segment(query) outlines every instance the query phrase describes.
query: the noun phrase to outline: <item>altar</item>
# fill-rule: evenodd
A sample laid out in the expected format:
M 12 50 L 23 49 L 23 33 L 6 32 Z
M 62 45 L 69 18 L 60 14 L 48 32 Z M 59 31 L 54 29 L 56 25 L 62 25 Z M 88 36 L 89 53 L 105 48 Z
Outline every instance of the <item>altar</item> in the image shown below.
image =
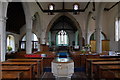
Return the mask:
M 58 79 L 59 78 L 64 78 L 62 77 L 66 78 L 69 78 L 70 79 L 74 72 L 74 64 L 73 60 L 69 57 L 58 57 L 54 59 L 51 64 L 52 64 L 52 72 L 54 76 Z

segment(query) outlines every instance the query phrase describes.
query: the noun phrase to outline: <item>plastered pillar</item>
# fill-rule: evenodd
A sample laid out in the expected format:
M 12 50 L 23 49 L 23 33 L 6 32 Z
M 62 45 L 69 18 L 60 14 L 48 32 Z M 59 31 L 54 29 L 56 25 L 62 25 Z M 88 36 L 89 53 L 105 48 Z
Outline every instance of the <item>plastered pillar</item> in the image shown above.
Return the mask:
M 1 62 L 4 61 L 5 61 L 6 47 L 6 18 L 4 17 L 5 18 L 0 18 L 0 54 L 1 60 L 0 58 Z
M 31 54 L 32 52 L 32 29 L 26 29 L 26 52 L 27 54 Z

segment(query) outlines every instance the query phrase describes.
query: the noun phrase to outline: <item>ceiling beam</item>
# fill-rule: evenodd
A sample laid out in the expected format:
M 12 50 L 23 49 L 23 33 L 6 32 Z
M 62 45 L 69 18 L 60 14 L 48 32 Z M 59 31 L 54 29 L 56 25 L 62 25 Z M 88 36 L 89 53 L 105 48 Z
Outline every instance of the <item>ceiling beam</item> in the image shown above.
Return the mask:
M 79 12 L 84 12 L 88 7 L 90 3 L 91 2 L 88 2 L 84 9 L 75 10 L 71 9 L 64 9 L 64 4 L 63 2 L 63 7 L 62 5 L 63 9 L 54 10 L 50 11 L 52 10 L 43 10 L 43 9 L 39 3 L 40 2 L 36 2 L 39 7 L 40 8 L 42 12 L 46 13 L 51 12 L 76 12 L 74 11 Z
M 115 7 L 120 1 L 118 2 L 117 2 L 109 8 L 104 8 L 105 11 L 108 11 Z
M 40 2 L 36 2 L 40 9 L 44 12 L 44 11 L 39 3 Z
M 95 11 L 95 2 L 93 2 L 93 11 Z
M 51 31 L 58 31 L 62 30 L 73 31 L 77 31 L 74 29 L 64 29 L 60 28 L 62 29 L 51 29 Z

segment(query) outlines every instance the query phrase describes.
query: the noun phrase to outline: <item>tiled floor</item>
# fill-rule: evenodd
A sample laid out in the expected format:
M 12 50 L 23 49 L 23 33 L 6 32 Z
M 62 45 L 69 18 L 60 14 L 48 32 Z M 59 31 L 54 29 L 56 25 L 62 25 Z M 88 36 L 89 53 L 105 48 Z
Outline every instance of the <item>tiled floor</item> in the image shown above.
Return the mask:
M 75 72 L 71 78 L 71 80 L 90 80 L 88 79 L 87 78 L 84 72 Z M 59 79 L 55 79 L 55 78 L 51 72 L 44 72 L 44 75 L 43 75 L 41 80 L 57 80 Z M 62 80 L 64 79 L 60 79 L 58 80 Z M 67 80 L 69 79 L 65 79 L 63 80 Z

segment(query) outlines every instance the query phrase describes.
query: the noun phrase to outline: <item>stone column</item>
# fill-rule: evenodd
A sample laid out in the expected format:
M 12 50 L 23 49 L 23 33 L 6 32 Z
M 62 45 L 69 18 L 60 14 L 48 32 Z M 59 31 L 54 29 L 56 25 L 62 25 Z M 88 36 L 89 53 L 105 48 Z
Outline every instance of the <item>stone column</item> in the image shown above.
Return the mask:
M 31 54 L 32 52 L 32 29 L 26 29 L 26 52 L 27 54 Z
M 41 51 L 40 46 L 40 42 L 41 42 L 39 37 L 38 39 L 38 51 Z
M 97 54 L 102 53 L 102 43 L 101 36 L 101 32 L 103 25 L 102 19 L 103 20 L 104 7 L 106 3 L 97 3 L 96 8 L 97 6 L 96 11 L 95 17 L 96 23 L 95 22 L 96 26 L 96 52 L 99 53 Z
M 6 18 L 4 17 L 5 18 L 0 18 L 0 54 L 1 60 L 0 58 L 1 61 L 5 61 L 6 47 Z
M 27 15 L 26 24 L 26 54 L 32 54 L 32 17 L 28 16 Z
M 89 24 L 88 26 L 90 18 L 90 12 L 87 18 L 86 24 L 85 35 L 85 45 L 88 44 L 89 44 L 88 35 L 88 30 Z
M 96 52 L 98 53 L 102 53 L 102 45 L 101 34 L 101 30 L 98 26 L 98 29 L 97 27 L 95 32 L 96 36 Z

